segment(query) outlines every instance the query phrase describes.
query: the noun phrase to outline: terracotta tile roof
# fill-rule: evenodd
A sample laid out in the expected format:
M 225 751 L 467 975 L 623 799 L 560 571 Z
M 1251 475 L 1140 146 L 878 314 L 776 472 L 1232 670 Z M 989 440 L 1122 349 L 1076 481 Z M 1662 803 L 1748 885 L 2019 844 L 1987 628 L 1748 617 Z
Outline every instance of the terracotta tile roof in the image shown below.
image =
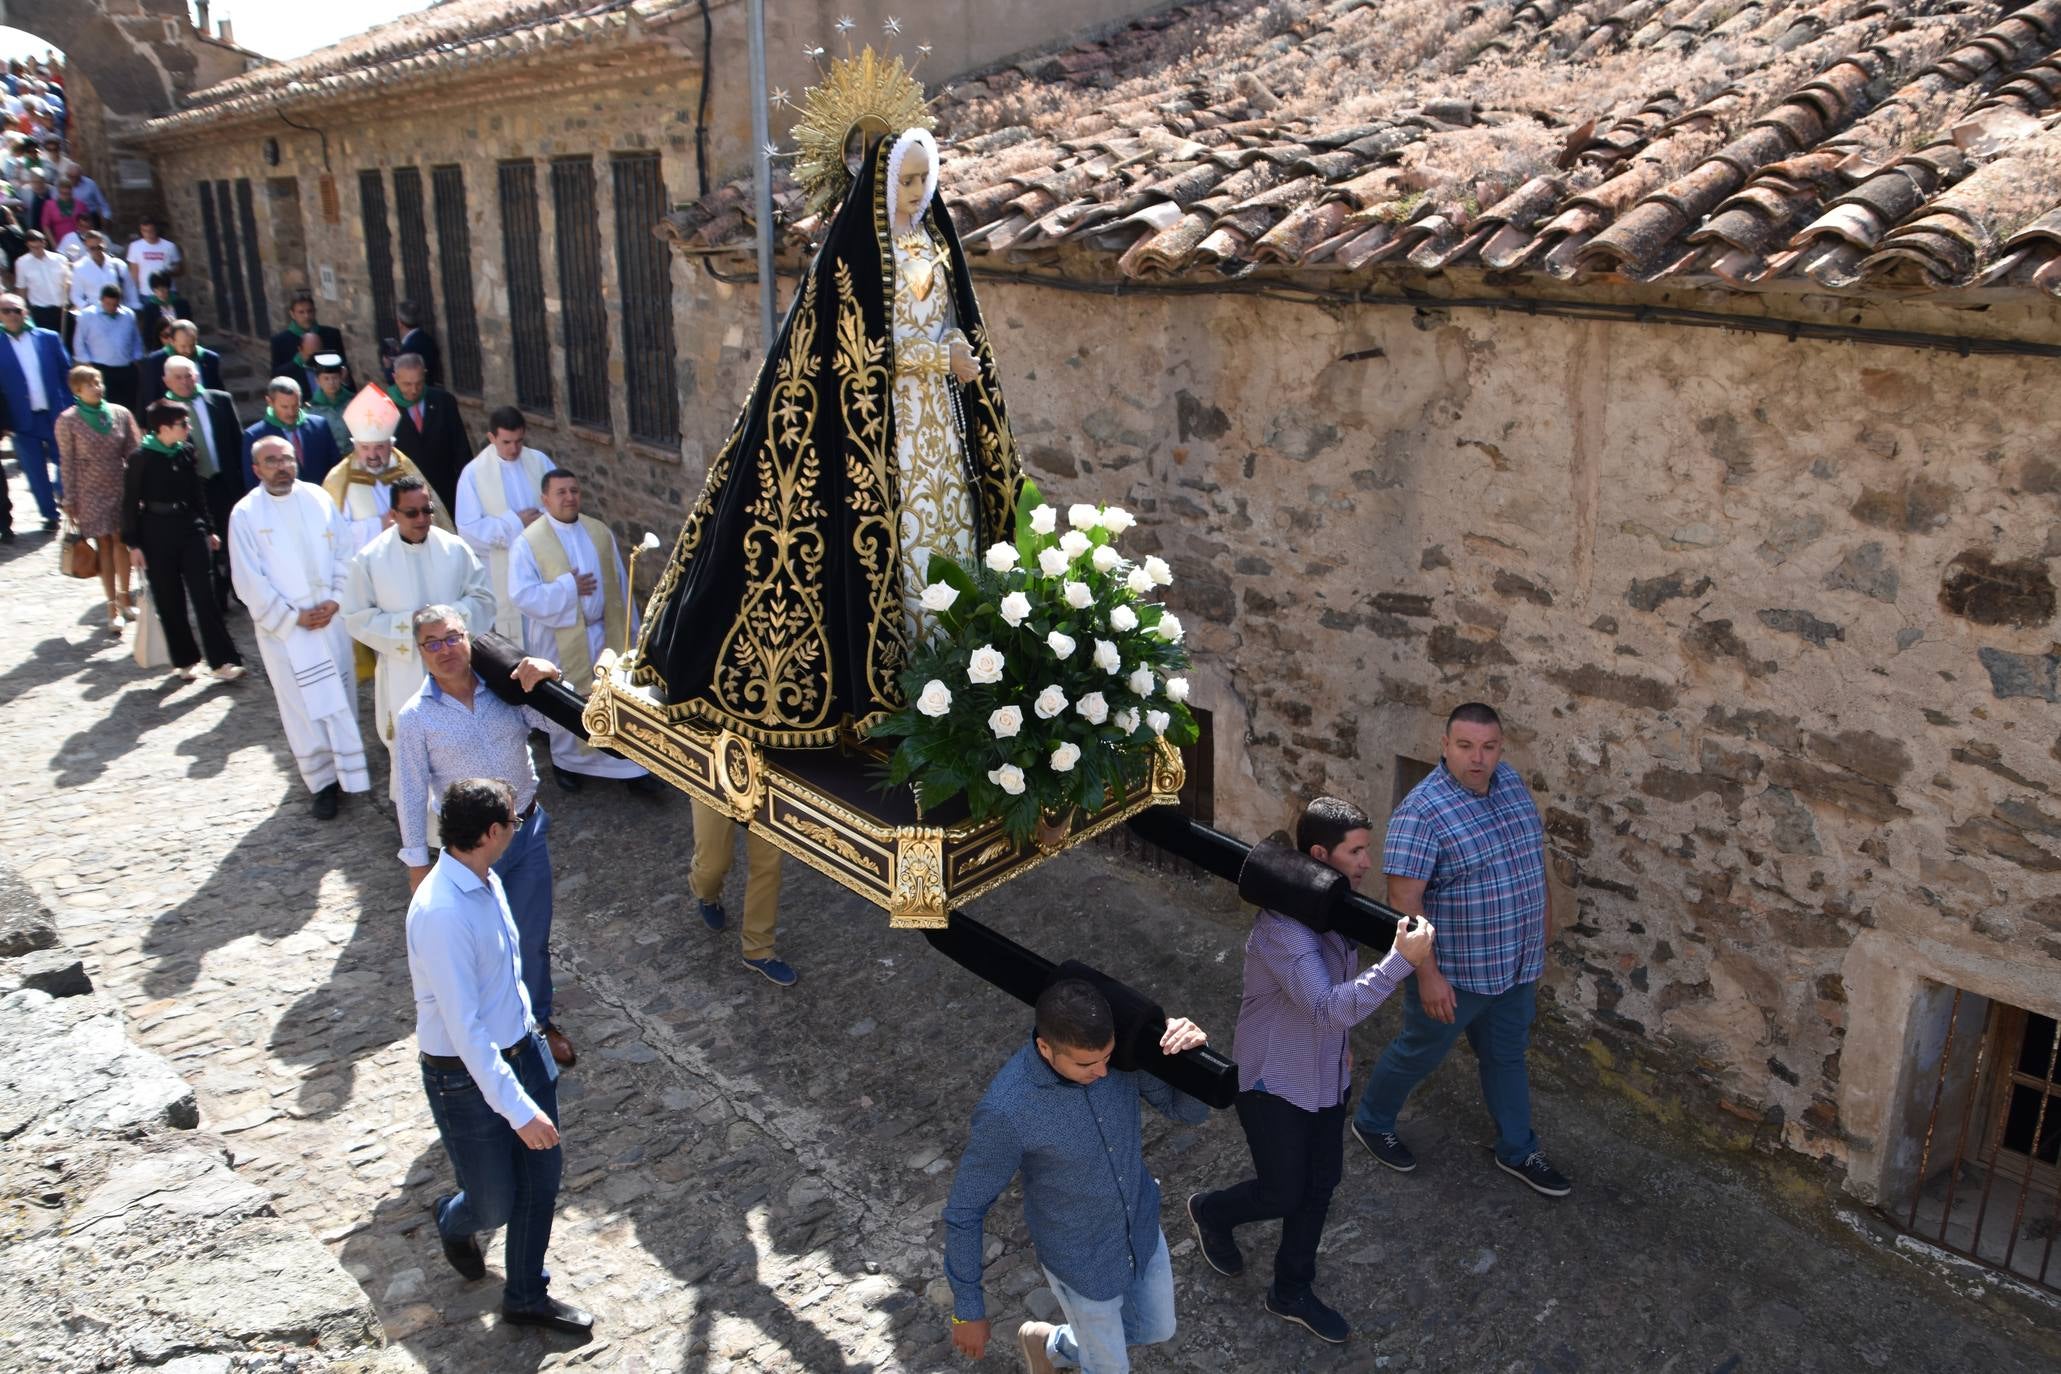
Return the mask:
M 1067 246 L 1106 254 L 1130 277 L 1201 271 L 1425 274 L 1463 267 L 1495 273 L 1768 289 L 1795 281 L 1834 289 L 1914 291 L 2027 285 L 2061 294 L 2061 0 L 1214 0 L 1152 15 L 1103 41 L 1044 54 L 957 83 L 939 98 L 947 200 L 970 252 L 1027 264 Z M 661 231 L 689 252 L 733 249 L 752 234 L 748 177 L 675 214 Z M 790 182 L 775 187 L 783 233 L 802 241 L 813 229 Z
M 189 95 L 182 110 L 147 123 L 147 134 L 189 132 L 238 115 L 318 103 L 446 75 L 464 68 L 550 52 L 626 34 L 634 22 L 653 27 L 684 14 L 696 0 L 447 0 L 399 18 L 298 58 L 267 64 Z

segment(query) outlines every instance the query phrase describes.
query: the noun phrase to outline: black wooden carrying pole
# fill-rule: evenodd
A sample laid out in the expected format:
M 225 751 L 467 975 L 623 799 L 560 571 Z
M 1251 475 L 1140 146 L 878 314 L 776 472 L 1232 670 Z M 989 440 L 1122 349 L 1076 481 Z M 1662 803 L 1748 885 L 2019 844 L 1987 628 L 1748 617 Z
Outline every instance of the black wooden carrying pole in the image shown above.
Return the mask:
M 587 735 L 582 719 L 585 708 L 585 700 L 557 680 L 541 682 L 529 692 L 525 692 L 513 675 L 516 666 L 525 655 L 520 647 L 497 633 L 489 632 L 474 638 L 472 648 L 473 667 L 487 686 L 498 696 L 514 705 L 530 707 L 583 740 Z

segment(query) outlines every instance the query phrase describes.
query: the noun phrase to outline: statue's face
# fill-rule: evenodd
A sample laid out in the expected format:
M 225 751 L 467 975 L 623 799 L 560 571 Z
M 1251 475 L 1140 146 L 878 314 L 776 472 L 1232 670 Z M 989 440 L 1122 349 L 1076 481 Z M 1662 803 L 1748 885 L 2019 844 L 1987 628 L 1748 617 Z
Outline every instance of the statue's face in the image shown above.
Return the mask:
M 913 218 L 913 211 L 921 201 L 930 172 L 930 158 L 927 148 L 920 143 L 911 146 L 901 163 L 896 186 L 897 204 L 903 217 Z

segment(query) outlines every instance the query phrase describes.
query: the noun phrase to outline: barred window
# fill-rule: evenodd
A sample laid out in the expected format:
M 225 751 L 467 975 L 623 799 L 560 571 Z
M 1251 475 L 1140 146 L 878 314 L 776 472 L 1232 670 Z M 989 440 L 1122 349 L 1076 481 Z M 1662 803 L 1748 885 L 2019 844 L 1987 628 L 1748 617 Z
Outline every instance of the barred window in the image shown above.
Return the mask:
M 222 232 L 225 263 L 223 282 L 227 295 L 230 315 L 236 333 L 247 335 L 251 333 L 249 303 L 246 295 L 247 280 L 242 263 L 242 254 L 230 184 L 226 180 L 213 183 L 216 212 Z
M 605 429 L 610 425 L 607 312 L 603 294 L 593 161 L 588 157 L 555 159 L 550 166 L 567 371 L 568 413 L 573 422 Z
M 534 413 L 549 412 L 554 406 L 540 244 L 541 233 L 534 162 L 520 161 L 499 164 L 498 184 L 508 296 L 508 310 L 518 406 Z
M 211 182 L 202 181 L 197 185 L 198 198 L 210 269 L 210 280 L 213 290 L 214 324 L 219 333 L 242 332 L 234 328 L 229 281 L 222 230 L 218 222 L 216 204 Z M 157 341 L 151 339 L 150 345 L 154 347 Z
M 483 393 L 481 346 L 472 280 L 471 244 L 462 169 L 454 164 L 432 168 L 431 177 L 440 271 L 447 336 L 443 341 L 451 389 L 473 397 Z
M 668 209 L 658 153 L 619 153 L 612 158 L 618 277 L 630 436 L 675 448 L 680 434 L 670 252 L 654 231 Z
M 392 238 L 388 223 L 385 191 L 381 172 L 377 169 L 362 169 L 359 174 L 359 183 L 362 223 L 366 246 L 367 269 L 372 293 L 375 335 L 382 340 L 396 333 Z
M 236 197 L 249 293 L 250 311 L 254 336 L 263 337 L 270 335 L 264 277 L 261 262 L 252 187 L 248 178 L 236 181 Z
M 400 167 L 393 170 L 394 205 L 404 298 L 413 302 L 421 312 L 421 322 L 434 333 L 435 307 L 422 181 L 419 168 Z

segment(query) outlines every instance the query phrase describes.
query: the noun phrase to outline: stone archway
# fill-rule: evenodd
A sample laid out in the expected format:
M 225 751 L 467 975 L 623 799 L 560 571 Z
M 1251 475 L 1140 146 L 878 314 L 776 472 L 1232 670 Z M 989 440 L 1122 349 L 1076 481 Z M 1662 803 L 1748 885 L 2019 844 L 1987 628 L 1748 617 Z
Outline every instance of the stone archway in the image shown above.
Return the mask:
M 186 0 L 0 0 L 0 23 L 30 33 L 64 53 L 68 67 L 84 75 L 112 122 L 136 122 L 171 111 L 179 97 L 193 88 L 200 66 Z

